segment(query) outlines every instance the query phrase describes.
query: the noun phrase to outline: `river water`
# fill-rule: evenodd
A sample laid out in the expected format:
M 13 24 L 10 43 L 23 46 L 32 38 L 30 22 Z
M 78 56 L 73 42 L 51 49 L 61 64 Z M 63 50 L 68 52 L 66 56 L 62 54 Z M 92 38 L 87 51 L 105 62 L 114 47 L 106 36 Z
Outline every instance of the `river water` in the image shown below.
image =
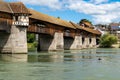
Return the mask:
M 39 52 L 39 53 L 30 51 L 28 55 L 24 54 L 1 54 L 0 57 L 0 80 L 120 80 L 120 49 L 110 48 L 112 49 L 99 48 L 97 49 L 90 49 L 66 51 L 56 52 Z

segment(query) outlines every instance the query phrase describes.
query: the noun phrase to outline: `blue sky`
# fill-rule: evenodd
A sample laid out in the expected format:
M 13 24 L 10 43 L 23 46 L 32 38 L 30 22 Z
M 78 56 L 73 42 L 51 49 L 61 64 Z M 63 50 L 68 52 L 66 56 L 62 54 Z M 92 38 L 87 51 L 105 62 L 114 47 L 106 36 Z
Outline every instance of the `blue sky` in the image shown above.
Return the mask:
M 107 24 L 113 22 L 120 22 L 120 0 L 4 0 L 7 1 L 13 2 L 18 1 L 20 1 L 24 3 L 27 7 L 38 11 L 43 13 L 46 14 L 51 15 L 49 16 L 59 17 L 64 20 L 68 21 L 72 21 L 76 23 L 77 23 L 82 19 L 87 19 L 93 22 L 93 24 Z

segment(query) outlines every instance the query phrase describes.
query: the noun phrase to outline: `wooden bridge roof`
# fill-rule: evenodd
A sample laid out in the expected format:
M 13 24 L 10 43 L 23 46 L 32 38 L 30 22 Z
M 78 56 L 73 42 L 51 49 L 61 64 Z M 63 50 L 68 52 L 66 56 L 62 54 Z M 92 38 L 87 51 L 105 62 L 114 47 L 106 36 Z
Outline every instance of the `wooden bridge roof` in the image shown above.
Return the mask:
M 11 8 L 13 12 L 14 13 L 21 13 L 30 14 L 29 10 L 28 10 L 22 2 L 16 2 L 12 3 L 9 3 Z
M 80 26 L 79 25 L 72 22 L 69 23 L 73 24 L 77 29 L 81 29 L 94 34 L 101 35 L 101 32 L 97 30 L 93 29 Z
M 75 29 L 75 28 L 71 23 L 64 20 L 61 20 L 61 19 L 50 16 L 49 16 L 45 14 L 43 14 L 34 10 L 30 9 L 29 10 L 32 15 L 30 16 L 31 18 L 43 21 L 47 22 L 58 25 L 66 27 Z
M 10 3 L 2 1 L 0 1 L 0 10 L 1 12 L 14 13 L 23 13 L 30 14 L 29 10 L 28 10 L 22 2 L 14 2 Z
M 11 13 L 11 11 L 8 5 L 8 3 L 1 1 L 0 2 L 0 11 L 3 12 Z
M 71 28 L 76 29 L 76 28 L 81 29 L 94 34 L 100 35 L 102 33 L 97 30 L 92 29 L 83 27 L 76 24 L 72 22 L 68 22 L 54 17 L 46 15 L 47 14 L 43 14 L 34 10 L 30 9 L 29 8 L 31 15 L 32 13 L 31 18 L 32 18 L 43 21 L 47 22 L 58 25 Z

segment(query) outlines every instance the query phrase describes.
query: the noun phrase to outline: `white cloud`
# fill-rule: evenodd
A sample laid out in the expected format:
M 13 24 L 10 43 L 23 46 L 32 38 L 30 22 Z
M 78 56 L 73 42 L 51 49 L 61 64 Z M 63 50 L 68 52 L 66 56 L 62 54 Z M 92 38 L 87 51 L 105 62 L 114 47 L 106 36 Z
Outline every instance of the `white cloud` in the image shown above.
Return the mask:
M 104 4 L 100 3 L 102 4 L 96 4 L 89 2 L 87 2 L 82 0 L 72 1 L 74 0 L 69 0 L 69 2 L 67 6 L 67 8 L 70 8 L 68 9 L 74 10 L 78 12 L 87 14 L 92 16 L 94 21 L 94 23 L 109 23 L 115 20 L 116 20 L 120 19 L 120 2 L 108 3 Z M 102 3 L 102 0 L 101 1 Z
M 45 6 L 49 8 L 55 9 L 58 10 L 56 9 L 61 9 L 62 5 L 62 2 L 61 4 L 59 0 L 18 0 L 16 1 L 21 1 L 25 3 L 25 4 L 36 5 L 41 6 Z
M 82 1 L 81 0 L 77 2 L 72 1 L 71 3 L 71 0 L 70 1 L 67 6 L 68 8 L 82 13 L 89 14 L 105 14 L 107 12 L 105 11 L 100 7 L 93 4 Z M 99 8 L 99 9 L 98 10 L 98 8 Z
M 109 1 L 107 0 L 90 0 L 90 2 L 95 4 L 99 4 L 104 3 Z

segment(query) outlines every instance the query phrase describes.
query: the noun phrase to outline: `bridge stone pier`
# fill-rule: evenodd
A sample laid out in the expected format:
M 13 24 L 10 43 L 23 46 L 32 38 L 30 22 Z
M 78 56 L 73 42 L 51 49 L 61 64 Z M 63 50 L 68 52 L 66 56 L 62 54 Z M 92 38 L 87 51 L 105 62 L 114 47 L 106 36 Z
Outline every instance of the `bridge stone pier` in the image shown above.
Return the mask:
M 84 37 L 83 45 L 82 48 L 89 48 L 89 37 Z
M 39 34 L 38 45 L 38 51 L 41 51 L 52 50 L 50 51 L 54 50 L 52 51 L 56 50 L 54 51 L 59 50 L 64 50 L 63 47 L 64 47 L 63 38 L 63 33 L 56 32 L 55 31 L 54 36 L 46 35 Z
M 90 49 L 91 48 L 95 48 L 96 46 L 96 37 L 94 36 L 95 37 L 91 37 Z
M 77 50 L 82 48 L 82 37 L 80 36 L 76 36 L 73 38 L 65 37 L 64 40 L 64 49 L 71 50 Z
M 27 53 L 27 41 L 26 32 L 27 28 L 26 27 L 22 27 L 16 26 L 18 27 L 14 26 L 11 26 L 11 33 L 7 33 L 1 32 L 0 35 L 0 51 L 3 53 Z
M 26 27 L 16 26 L 12 26 L 10 37 L 12 49 L 12 53 L 27 53 L 28 52 L 27 49 L 27 35 L 26 37 L 27 31 L 26 33 L 27 29 Z
M 80 36 L 75 36 L 73 43 L 70 48 L 71 49 L 78 49 L 76 50 L 81 49 L 82 43 L 82 37 Z

